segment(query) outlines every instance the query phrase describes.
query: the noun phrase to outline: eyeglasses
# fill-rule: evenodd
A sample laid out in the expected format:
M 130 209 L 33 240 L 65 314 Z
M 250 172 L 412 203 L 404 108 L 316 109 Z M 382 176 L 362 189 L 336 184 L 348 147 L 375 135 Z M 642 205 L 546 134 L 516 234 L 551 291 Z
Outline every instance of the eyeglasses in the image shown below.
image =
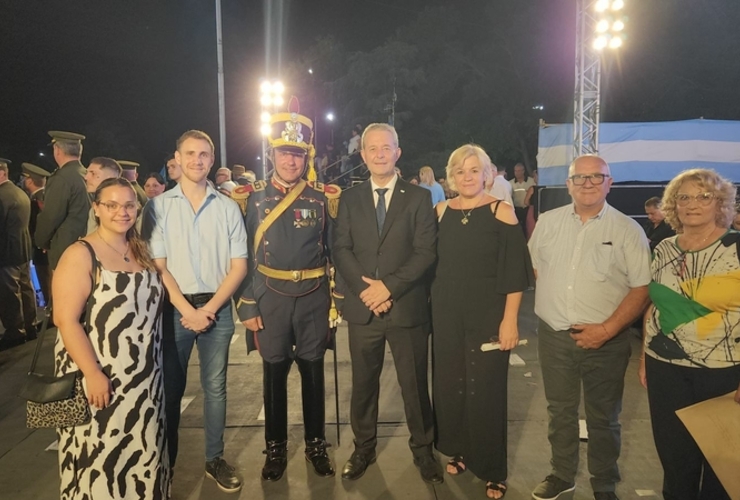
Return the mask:
M 701 206 L 706 206 L 710 205 L 715 198 L 714 193 L 708 192 L 700 193 L 695 196 L 680 193 L 675 196 L 675 200 L 677 205 L 681 206 L 685 206 L 689 204 L 692 200 L 696 200 L 697 203 Z
M 138 203 L 132 203 L 120 204 L 116 202 L 104 202 L 102 201 L 97 204 L 105 207 L 109 213 L 113 214 L 118 212 L 122 207 L 125 212 L 131 213 L 136 211 L 138 208 Z
M 590 180 L 592 185 L 594 186 L 603 184 L 606 178 L 610 177 L 610 175 L 598 173 L 599 174 L 582 175 L 584 174 L 577 174 L 569 177 L 574 186 L 581 186 L 585 184 L 586 180 Z

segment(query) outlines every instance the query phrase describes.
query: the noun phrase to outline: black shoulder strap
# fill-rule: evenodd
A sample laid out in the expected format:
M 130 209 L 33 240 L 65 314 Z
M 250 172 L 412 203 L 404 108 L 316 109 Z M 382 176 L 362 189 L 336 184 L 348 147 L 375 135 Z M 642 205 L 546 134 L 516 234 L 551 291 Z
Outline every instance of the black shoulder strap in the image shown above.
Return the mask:
M 494 201 L 495 205 L 493 212 L 494 217 L 496 216 L 497 212 L 498 209 L 501 202 L 501 200 Z
M 90 253 L 92 262 L 91 277 L 91 290 L 86 303 L 85 323 L 84 328 L 86 333 L 89 333 L 90 329 L 91 310 L 93 301 L 92 299 L 96 283 L 97 283 L 99 267 L 95 253 L 91 245 L 86 241 L 80 239 L 79 242 L 85 245 Z M 41 350 L 44 338 L 48 330 L 48 325 L 49 319 L 52 313 L 52 298 L 50 298 L 49 303 L 45 311 L 41 331 L 38 337 L 36 346 L 29 372 L 34 372 Z

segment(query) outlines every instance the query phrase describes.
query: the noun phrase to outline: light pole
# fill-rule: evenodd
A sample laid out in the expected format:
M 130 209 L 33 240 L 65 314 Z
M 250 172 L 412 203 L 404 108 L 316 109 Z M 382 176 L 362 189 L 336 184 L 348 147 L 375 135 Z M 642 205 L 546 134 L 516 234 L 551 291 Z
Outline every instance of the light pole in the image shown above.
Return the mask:
M 264 79 L 260 85 L 260 100 L 261 112 L 260 116 L 261 126 L 260 130 L 262 138 L 262 152 L 261 156 L 262 160 L 263 180 L 267 180 L 267 141 L 272 131 L 270 119 L 273 112 L 284 104 L 284 100 L 283 96 L 285 89 L 284 85 L 279 81 L 271 82 Z
M 607 48 L 616 50 L 624 44 L 623 32 L 626 20 L 621 14 L 625 5 L 624 0 L 577 0 L 576 49 L 576 59 L 574 105 L 573 154 L 574 158 L 586 154 L 598 154 L 601 92 L 601 65 L 602 51 Z

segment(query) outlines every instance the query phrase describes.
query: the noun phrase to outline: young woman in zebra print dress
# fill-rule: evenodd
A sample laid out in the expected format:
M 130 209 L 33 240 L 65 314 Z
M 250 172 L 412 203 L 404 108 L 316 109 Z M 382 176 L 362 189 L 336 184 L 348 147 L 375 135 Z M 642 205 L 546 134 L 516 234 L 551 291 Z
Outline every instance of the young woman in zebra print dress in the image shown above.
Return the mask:
M 135 191 L 126 179 L 110 179 L 101 183 L 96 192 L 93 207 L 99 226 L 97 230 L 71 246 L 64 253 L 54 274 L 52 288 L 55 322 L 59 329 L 56 347 L 55 369 L 58 375 L 79 369 L 83 372 L 86 395 L 92 407 L 92 421 L 85 425 L 58 429 L 60 477 L 60 495 L 61 499 L 166 499 L 170 480 L 170 471 L 166 448 L 162 372 L 161 308 L 163 297 L 162 283 L 145 246 L 135 229 L 138 206 Z M 81 321 L 89 294 L 92 293 L 91 326 L 86 333 Z M 92 258 L 97 258 L 99 272 L 92 276 Z

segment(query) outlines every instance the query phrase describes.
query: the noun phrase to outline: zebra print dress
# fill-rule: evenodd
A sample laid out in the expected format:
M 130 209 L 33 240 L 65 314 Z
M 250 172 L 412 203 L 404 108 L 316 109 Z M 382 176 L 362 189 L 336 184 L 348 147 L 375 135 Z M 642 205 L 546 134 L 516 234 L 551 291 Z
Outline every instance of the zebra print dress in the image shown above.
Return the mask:
M 113 272 L 101 268 L 93 294 L 90 340 L 102 368 L 111 380 L 115 394 L 107 408 L 99 410 L 92 406 L 92 421 L 86 425 L 58 429 L 61 499 L 91 500 L 106 499 L 166 499 L 170 478 L 169 462 L 166 450 L 162 356 L 161 306 L 164 295 L 160 275 L 146 270 L 138 272 Z M 77 370 L 58 334 L 55 349 L 55 367 L 58 375 Z

